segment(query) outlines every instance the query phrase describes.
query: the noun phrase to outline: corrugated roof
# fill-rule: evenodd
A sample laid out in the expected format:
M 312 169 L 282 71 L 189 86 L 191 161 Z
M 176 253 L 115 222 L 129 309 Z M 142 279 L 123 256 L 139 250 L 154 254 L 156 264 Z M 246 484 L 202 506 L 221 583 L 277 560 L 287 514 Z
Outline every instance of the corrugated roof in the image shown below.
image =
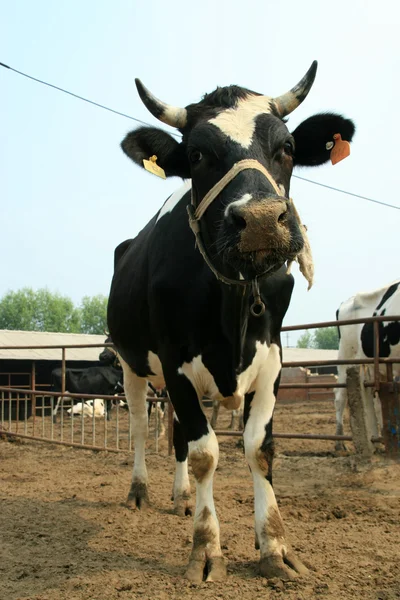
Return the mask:
M 1 346 L 35 346 L 105 343 L 105 335 L 74 334 L 68 333 L 35 332 L 21 331 L 0 330 L 0 359 L 31 360 L 61 360 L 61 349 L 47 349 L 3 350 Z M 338 350 L 327 350 L 292 348 L 283 348 L 283 362 L 311 360 L 336 360 L 338 354 Z M 76 348 L 66 350 L 66 360 L 97 361 L 102 348 Z
M 23 349 L 19 350 L 9 349 L 2 349 L 3 346 L 37 346 L 60 345 L 87 344 L 105 343 L 106 335 L 97 335 L 66 333 L 39 332 L 0 330 L 0 359 L 29 360 L 61 360 L 61 349 L 42 348 L 36 349 Z M 102 348 L 96 347 L 94 348 L 70 348 L 66 349 L 66 360 L 85 361 L 97 361 Z

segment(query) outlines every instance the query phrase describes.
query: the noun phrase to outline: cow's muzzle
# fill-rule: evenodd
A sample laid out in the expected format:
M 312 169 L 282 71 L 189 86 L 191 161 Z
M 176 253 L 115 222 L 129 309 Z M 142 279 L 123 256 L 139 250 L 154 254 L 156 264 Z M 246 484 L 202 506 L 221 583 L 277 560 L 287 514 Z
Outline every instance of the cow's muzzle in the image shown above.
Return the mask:
M 300 251 L 302 246 L 302 239 L 296 223 L 290 217 L 288 205 L 286 199 L 266 199 L 251 201 L 245 205 L 238 205 L 234 203 L 226 208 L 226 226 L 239 234 L 239 240 L 237 246 L 240 253 L 264 252 L 264 256 L 270 252 L 274 253 L 278 250 L 282 252 L 291 252 L 292 240 L 296 240 L 296 246 L 295 250 Z

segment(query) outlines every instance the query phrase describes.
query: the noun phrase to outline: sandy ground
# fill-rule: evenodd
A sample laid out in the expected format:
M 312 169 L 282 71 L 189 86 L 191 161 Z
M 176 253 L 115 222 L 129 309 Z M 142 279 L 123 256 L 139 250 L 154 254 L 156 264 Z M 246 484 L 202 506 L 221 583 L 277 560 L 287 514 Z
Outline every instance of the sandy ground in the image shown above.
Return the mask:
M 221 542 L 228 567 L 228 579 L 222 583 L 191 584 L 182 578 L 189 554 L 192 537 L 192 517 L 180 518 L 172 514 L 171 492 L 174 466 L 173 458 L 167 456 L 167 440 L 161 440 L 158 455 L 154 451 L 154 439 L 149 439 L 148 465 L 152 506 L 147 512 L 131 511 L 123 505 L 129 488 L 133 454 L 95 452 L 33 442 L 0 440 L 0 600 L 89 600 L 195 598 L 252 600 L 256 598 L 387 600 L 400 598 L 400 465 L 387 462 L 380 454 L 369 464 L 358 464 L 350 445 L 347 456 L 337 456 L 333 451 L 333 442 L 278 440 L 274 474 L 275 491 L 289 537 L 298 555 L 310 567 L 310 574 L 290 583 L 264 579 L 257 574 L 258 553 L 254 548 L 252 482 L 237 438 L 220 438 L 220 462 L 215 481 L 215 498 L 221 526 Z M 333 405 L 325 400 L 305 405 L 287 403 L 277 407 L 275 425 L 276 431 L 334 432 Z M 229 415 L 221 410 L 219 428 L 227 426 Z

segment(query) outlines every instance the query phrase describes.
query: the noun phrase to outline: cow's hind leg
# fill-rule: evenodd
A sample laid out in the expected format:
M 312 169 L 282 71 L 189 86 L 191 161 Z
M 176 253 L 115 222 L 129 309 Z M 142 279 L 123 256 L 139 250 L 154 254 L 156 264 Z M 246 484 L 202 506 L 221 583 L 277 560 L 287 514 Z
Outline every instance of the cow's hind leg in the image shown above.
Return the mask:
M 182 516 L 192 515 L 192 511 L 191 492 L 188 471 L 188 443 L 185 437 L 181 426 L 174 413 L 173 440 L 174 448 L 175 452 L 176 464 L 173 492 L 174 510 L 175 514 Z
M 164 373 L 171 400 L 189 447 L 189 457 L 196 483 L 196 505 L 194 522 L 193 545 L 186 576 L 191 581 L 199 583 L 206 577 L 207 581 L 216 581 L 226 578 L 226 567 L 221 551 L 219 525 L 215 509 L 213 495 L 213 477 L 217 466 L 219 453 L 217 439 L 202 410 L 199 399 L 190 381 L 182 374 L 178 374 L 176 367 L 169 369 L 169 376 L 163 363 Z
M 274 452 L 274 445 L 272 435 L 272 417 L 280 374 L 280 361 L 278 350 L 271 345 L 270 353 L 264 374 L 259 379 L 256 392 L 246 395 L 244 420 L 245 424 L 244 434 L 245 454 L 251 470 L 254 486 L 254 504 L 256 545 L 260 550 L 260 570 L 262 575 L 269 578 L 277 577 L 286 580 L 294 579 L 296 573 L 306 573 L 307 569 L 295 555 L 289 546 L 272 485 L 272 463 Z
M 214 400 L 212 406 L 212 413 L 211 420 L 210 422 L 213 429 L 215 430 L 217 423 L 219 412 L 220 407 L 220 403 L 219 400 Z
M 148 478 L 145 460 L 145 447 L 148 434 L 148 420 L 146 403 L 147 393 L 147 379 L 141 378 L 134 374 L 128 365 L 121 358 L 121 362 L 124 372 L 124 384 L 126 397 L 129 407 L 131 423 L 131 429 L 133 434 L 135 454 L 131 485 L 127 501 L 128 505 L 139 509 L 144 508 L 149 504 L 148 491 Z

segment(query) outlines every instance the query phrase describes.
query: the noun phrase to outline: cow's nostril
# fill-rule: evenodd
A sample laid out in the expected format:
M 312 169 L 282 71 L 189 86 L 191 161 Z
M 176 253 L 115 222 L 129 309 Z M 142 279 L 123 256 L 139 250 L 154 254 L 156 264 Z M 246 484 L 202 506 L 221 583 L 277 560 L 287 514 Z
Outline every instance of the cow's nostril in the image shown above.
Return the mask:
M 234 215 L 233 219 L 235 224 L 237 228 L 241 230 L 245 228 L 246 226 L 246 222 L 244 218 L 238 215 Z
M 244 217 L 240 214 L 240 209 L 237 208 L 239 207 L 234 207 L 229 210 L 228 215 L 228 221 L 230 225 L 241 231 L 242 230 L 246 228 L 246 221 Z

